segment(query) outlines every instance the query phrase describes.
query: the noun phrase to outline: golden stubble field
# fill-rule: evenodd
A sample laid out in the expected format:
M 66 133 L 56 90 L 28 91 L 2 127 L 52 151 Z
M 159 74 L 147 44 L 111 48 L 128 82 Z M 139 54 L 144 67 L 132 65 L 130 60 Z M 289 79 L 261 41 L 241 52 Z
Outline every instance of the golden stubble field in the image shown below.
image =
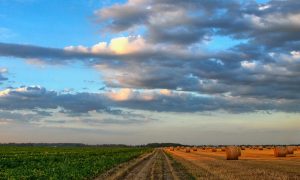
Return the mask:
M 187 170 L 191 174 L 197 179 L 300 179 L 300 153 L 299 149 L 293 152 L 295 154 L 290 154 L 285 157 L 274 157 L 274 149 L 268 149 L 264 148 L 263 150 L 246 148 L 246 149 L 241 151 L 241 155 L 238 160 L 226 160 L 226 152 L 220 150 L 222 149 L 217 149 L 217 152 L 212 152 L 212 149 L 209 148 L 204 150 L 201 148 L 197 148 L 197 151 L 190 150 L 190 152 L 186 152 L 186 148 L 175 148 L 170 151 L 170 148 L 165 148 L 165 152 L 171 155 L 177 161 L 183 165 Z

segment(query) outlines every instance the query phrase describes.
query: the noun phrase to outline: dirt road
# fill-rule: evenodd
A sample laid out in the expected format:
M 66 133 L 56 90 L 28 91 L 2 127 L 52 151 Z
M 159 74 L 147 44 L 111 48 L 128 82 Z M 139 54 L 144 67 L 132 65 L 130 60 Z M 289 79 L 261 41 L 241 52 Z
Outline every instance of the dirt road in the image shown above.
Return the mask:
M 178 163 L 171 158 L 161 149 L 157 149 L 152 153 L 144 156 L 131 162 L 124 164 L 108 173 L 95 179 L 104 179 L 125 180 L 170 180 L 193 179 L 193 177 L 184 169 L 182 165 Z

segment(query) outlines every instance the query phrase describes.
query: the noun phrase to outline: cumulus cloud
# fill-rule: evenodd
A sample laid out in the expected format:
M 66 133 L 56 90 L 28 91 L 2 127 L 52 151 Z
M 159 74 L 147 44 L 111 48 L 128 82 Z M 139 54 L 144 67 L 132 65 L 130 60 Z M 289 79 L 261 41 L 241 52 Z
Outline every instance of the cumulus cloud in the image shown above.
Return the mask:
M 117 4 L 97 10 L 94 15 L 104 27 L 104 29 L 117 36 L 106 42 L 100 42 L 90 47 L 73 45 L 60 49 L 40 47 L 36 46 L 0 43 L 0 55 L 27 58 L 36 58 L 47 63 L 68 62 L 72 60 L 82 61 L 100 72 L 106 86 L 109 90 L 104 93 L 96 93 L 60 94 L 56 92 L 37 90 L 41 95 L 36 97 L 35 102 L 42 101 L 47 102 L 47 108 L 60 106 L 68 110 L 82 112 L 101 109 L 108 107 L 124 107 L 158 111 L 189 111 L 224 110 L 232 112 L 244 112 L 260 110 L 299 111 L 299 106 L 300 76 L 299 72 L 300 66 L 300 32 L 299 16 L 300 2 L 295 0 L 279 1 L 271 1 L 261 4 L 254 1 L 232 1 L 210 0 L 205 1 L 183 0 L 174 1 L 168 0 L 157 1 L 147 0 L 131 0 L 123 4 Z M 209 41 L 215 36 L 228 37 L 234 40 L 243 40 L 238 44 L 225 50 L 205 51 L 205 41 Z M 20 108 L 24 99 L 34 90 L 29 88 L 24 93 L 17 89 L 2 91 L 4 100 L 20 99 L 21 103 L 11 104 L 15 108 Z M 42 103 L 28 103 L 27 106 L 44 108 Z M 119 36 L 120 33 L 131 34 L 127 36 Z M 85 103 L 75 104 L 81 100 Z
M 0 91 L 0 108 L 6 110 L 12 110 L 17 109 L 15 110 L 32 109 L 56 109 L 60 107 L 66 110 L 76 113 L 82 113 L 94 110 L 102 110 L 106 108 L 102 103 L 100 99 L 95 94 L 81 93 L 75 95 L 71 94 L 61 94 L 55 91 L 47 90 L 43 87 L 37 86 L 28 86 L 24 87 L 10 89 L 7 89 Z
M 217 35 L 227 35 L 237 39 L 252 39 L 254 44 L 272 48 L 279 47 L 284 43 L 286 47 L 292 42 L 297 42 L 299 39 L 299 13 L 299 2 L 294 0 L 282 1 L 270 1 L 264 4 L 260 4 L 254 1 L 223 1 L 219 0 L 205 1 L 171 1 L 167 0 L 159 1 L 144 0 L 142 1 L 129 1 L 121 6 L 120 4 L 98 10 L 95 14 L 101 21 L 106 23 L 105 26 L 113 32 L 117 32 L 128 31 L 133 28 L 138 27 L 145 28 L 147 40 L 156 43 L 162 43 L 181 44 L 188 45 L 192 43 L 200 42 L 207 37 Z M 133 12 L 131 9 L 135 9 Z
M 94 58 L 100 59 L 104 59 L 109 58 L 109 59 L 114 58 L 114 56 L 110 54 L 107 53 L 97 54 L 86 52 L 84 46 L 70 46 L 65 49 L 51 48 L 22 44 L 0 43 L 0 55 L 3 56 L 10 57 L 14 57 L 28 59 L 38 59 L 50 64 L 65 63 L 72 60 L 84 60 Z
M 192 91 L 211 95 L 228 94 L 238 97 L 270 98 L 274 99 L 281 98 L 285 99 L 300 98 L 297 94 L 299 81 L 299 75 L 296 69 L 299 65 L 298 56 L 300 38 L 299 33 L 299 7 L 299 2 L 293 0 L 287 1 L 272 1 L 262 4 L 252 1 L 245 2 L 237 1 L 195 1 L 145 1 L 129 1 L 123 5 L 118 4 L 107 8 L 103 8 L 96 12 L 96 16 L 103 22 L 107 22 L 106 26 L 112 33 L 117 32 L 131 31 L 134 29 L 143 28 L 145 32 L 144 36 L 147 43 L 157 47 L 162 43 L 164 48 L 169 50 L 169 55 L 173 53 L 174 56 L 161 57 L 157 56 L 147 56 L 148 61 L 130 63 L 120 66 L 110 64 L 95 66 L 103 72 L 107 85 L 114 87 L 149 88 L 164 88 L 177 90 Z M 205 53 L 201 56 L 195 54 L 202 49 L 193 49 L 195 44 L 200 44 L 204 38 L 216 36 L 228 36 L 235 39 L 247 41 L 223 52 Z M 185 50 L 183 55 L 178 53 L 177 47 Z M 132 16 L 144 18 L 138 20 L 132 18 Z M 139 10 L 133 11 L 128 11 L 134 7 Z M 273 56 L 268 55 L 273 53 Z
M 109 44 L 105 42 L 100 42 L 96 44 L 91 47 L 86 47 L 81 45 L 79 46 L 69 46 L 64 48 L 65 51 L 69 52 L 86 53 L 98 55 L 100 54 L 107 53 L 120 55 L 125 54 L 129 54 L 137 52 L 142 52 L 146 50 L 151 47 L 146 45 L 145 40 L 140 36 L 131 36 L 127 37 L 119 37 L 111 39 L 110 43 Z
M 15 111 L 9 111 L 1 110 L 0 113 L 1 118 L 0 119 L 0 124 L 5 124 L 22 123 L 20 124 L 33 123 L 38 121 L 42 118 L 49 115 L 43 114 L 38 113 L 40 112 L 25 112 L 19 111 L 21 112 Z
M 3 90 L 0 93 L 0 108 L 3 110 L 31 110 L 40 115 L 41 116 L 50 116 L 49 111 L 44 110 L 54 110 L 61 109 L 60 112 L 72 115 L 78 115 L 95 111 L 98 112 L 104 112 L 114 114 L 122 114 L 122 111 L 115 111 L 114 109 L 126 108 L 140 110 L 167 112 L 194 112 L 217 111 L 224 111 L 238 113 L 244 112 L 267 111 L 280 111 L 295 112 L 300 111 L 299 100 L 295 99 L 273 99 L 263 98 L 259 99 L 250 97 L 246 98 L 242 97 L 232 96 L 228 94 L 215 96 L 210 96 L 197 93 L 164 89 L 147 90 L 131 89 L 112 89 L 96 93 L 61 93 L 49 90 L 39 86 L 31 86 L 27 87 L 23 87 Z

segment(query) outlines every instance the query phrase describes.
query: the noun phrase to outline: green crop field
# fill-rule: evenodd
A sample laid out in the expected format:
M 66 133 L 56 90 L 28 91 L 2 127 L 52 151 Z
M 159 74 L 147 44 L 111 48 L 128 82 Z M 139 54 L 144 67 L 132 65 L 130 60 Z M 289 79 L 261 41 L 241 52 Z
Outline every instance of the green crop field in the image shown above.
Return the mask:
M 0 146 L 0 179 L 90 179 L 121 163 L 134 158 L 146 152 L 152 151 L 148 148 L 129 148 L 107 147 L 68 147 L 70 148 L 62 147 L 22 147 Z

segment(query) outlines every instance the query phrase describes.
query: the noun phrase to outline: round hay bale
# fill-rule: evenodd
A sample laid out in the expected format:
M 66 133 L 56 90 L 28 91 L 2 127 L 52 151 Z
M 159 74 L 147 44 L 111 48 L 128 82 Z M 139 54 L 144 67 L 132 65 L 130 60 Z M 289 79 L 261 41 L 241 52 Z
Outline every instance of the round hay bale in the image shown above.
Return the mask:
M 193 147 L 192 149 L 193 151 L 197 151 L 197 147 Z
M 241 156 L 241 148 L 239 147 L 237 147 L 238 151 L 238 156 Z
M 177 145 L 176 150 L 180 150 L 180 147 L 178 146 Z
M 263 146 L 259 146 L 258 149 L 259 150 L 263 150 Z
M 286 150 L 287 148 L 287 154 L 294 154 L 295 148 L 294 146 L 287 146 Z
M 287 151 L 288 150 L 284 147 L 278 147 L 280 146 L 276 147 L 275 146 L 274 152 L 274 156 L 277 157 L 286 157 Z
M 244 145 L 243 147 L 242 145 L 241 150 L 245 150 L 246 149 Z
M 212 148 L 211 151 L 212 152 L 217 152 L 217 149 L 216 148 Z
M 190 147 L 186 147 L 188 148 L 185 148 L 185 152 L 188 153 L 190 153 Z
M 230 146 L 226 147 L 226 156 L 227 160 L 238 160 L 239 154 L 239 148 L 235 146 Z
M 226 151 L 226 149 L 227 148 L 223 147 L 222 146 L 221 151 L 225 152 L 223 151 Z
M 174 147 L 170 147 L 170 151 L 174 151 Z

